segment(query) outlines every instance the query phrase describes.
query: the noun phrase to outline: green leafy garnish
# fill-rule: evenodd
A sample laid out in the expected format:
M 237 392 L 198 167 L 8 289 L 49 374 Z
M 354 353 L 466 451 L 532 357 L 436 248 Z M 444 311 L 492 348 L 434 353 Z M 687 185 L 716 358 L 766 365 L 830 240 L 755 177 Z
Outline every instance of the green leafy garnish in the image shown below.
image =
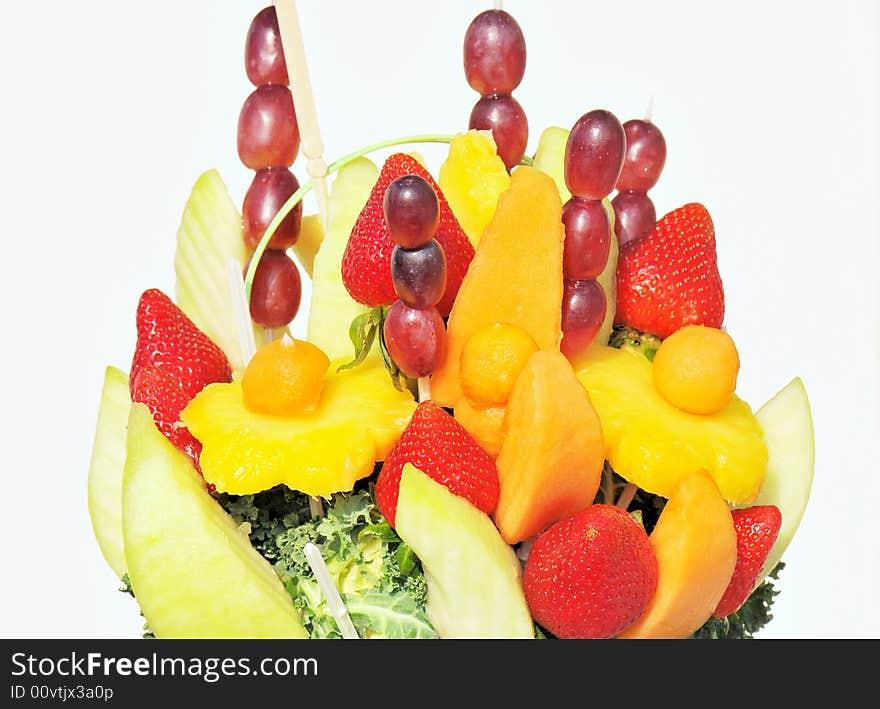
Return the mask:
M 412 391 L 413 387 L 394 361 L 388 350 L 384 335 L 384 324 L 389 309 L 382 306 L 377 306 L 356 317 L 352 322 L 349 329 L 349 337 L 355 349 L 355 357 L 352 361 L 339 366 L 337 371 L 351 369 L 363 363 L 377 340 L 382 358 L 394 386 L 399 391 L 403 391 L 403 386 L 407 386 Z
M 773 582 L 778 579 L 779 572 L 786 566 L 783 562 L 779 562 L 764 581 L 754 590 L 738 611 L 723 618 L 712 617 L 692 636 L 697 639 L 753 639 L 756 633 L 768 624 L 773 617 L 771 612 L 774 599 L 779 593 Z
M 612 332 L 609 342 L 609 346 L 617 348 L 628 347 L 638 350 L 650 361 L 652 361 L 661 342 L 661 339 L 653 334 L 641 332 L 633 328 L 623 325 L 615 325 Z
M 270 561 L 293 599 L 311 638 L 341 638 L 340 633 L 305 557 L 303 547 L 309 541 L 318 546 L 360 637 L 365 638 L 436 638 L 437 634 L 426 616 L 427 586 L 419 561 L 382 517 L 368 489 L 334 495 L 323 518 L 311 519 L 308 497 L 281 486 L 262 493 L 238 497 L 220 495 L 219 501 L 248 534 L 256 549 Z
M 363 363 L 373 346 L 377 333 L 382 327 L 384 323 L 384 316 L 382 307 L 376 307 L 354 318 L 349 328 L 349 336 L 355 351 L 355 359 L 338 367 L 337 371 L 351 369 Z

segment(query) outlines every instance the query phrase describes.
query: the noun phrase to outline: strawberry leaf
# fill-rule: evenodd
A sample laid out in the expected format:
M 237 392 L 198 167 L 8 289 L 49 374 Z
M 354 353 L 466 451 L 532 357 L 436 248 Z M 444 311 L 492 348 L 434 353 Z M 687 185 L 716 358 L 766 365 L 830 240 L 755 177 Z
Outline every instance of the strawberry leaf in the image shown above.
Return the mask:
M 393 384 L 398 391 L 403 391 L 400 379 L 405 377 L 391 356 L 388 350 L 384 335 L 384 328 L 380 326 L 380 335 L 379 339 L 381 352 L 383 360 L 391 378 Z M 384 321 L 387 311 L 381 307 L 382 313 L 382 325 L 384 326 Z
M 338 367 L 337 371 L 351 369 L 362 364 L 371 350 L 376 337 L 377 330 L 381 327 L 381 317 L 377 317 L 377 310 L 382 310 L 375 308 L 356 317 L 352 322 L 349 328 L 349 336 L 355 350 L 355 356 L 353 360 Z

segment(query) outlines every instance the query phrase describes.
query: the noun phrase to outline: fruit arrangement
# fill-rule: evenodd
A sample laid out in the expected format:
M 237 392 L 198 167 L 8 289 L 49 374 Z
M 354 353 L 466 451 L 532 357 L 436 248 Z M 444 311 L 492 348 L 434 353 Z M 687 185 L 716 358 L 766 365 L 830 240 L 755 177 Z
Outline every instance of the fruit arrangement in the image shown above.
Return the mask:
M 607 109 L 588 110 L 570 128 L 546 127 L 533 156 L 526 156 L 529 130 L 524 110 L 512 95 L 526 71 L 525 35 L 515 19 L 499 7 L 477 14 L 464 33 L 465 80 L 480 95 L 464 132 L 389 140 L 325 165 L 309 118 L 309 88 L 296 85 L 304 77 L 294 6 L 281 1 L 258 12 L 246 34 L 244 67 L 254 87 L 239 116 L 237 148 L 253 179 L 239 210 L 215 169 L 199 176 L 184 207 L 177 238 L 175 298 L 151 287 L 143 292 L 134 315 L 136 339 L 129 371 L 107 366 L 89 474 L 89 507 L 96 538 L 108 563 L 139 603 L 150 634 L 159 637 L 408 638 L 641 638 L 752 637 L 768 620 L 782 558 L 807 506 L 813 474 L 813 434 L 809 400 L 798 377 L 756 411 L 735 392 L 741 364 L 734 338 L 724 327 L 724 290 L 716 256 L 714 223 L 705 205 L 691 201 L 658 217 L 649 193 L 668 157 L 664 135 L 649 118 L 621 122 Z M 447 143 L 449 153 L 434 174 L 417 153 L 392 152 L 379 167 L 369 154 L 421 141 Z M 287 328 L 300 313 L 303 274 L 312 280 L 305 339 L 293 338 Z M 312 179 L 301 185 L 290 169 L 303 145 Z M 320 213 L 303 216 L 303 196 L 315 188 Z

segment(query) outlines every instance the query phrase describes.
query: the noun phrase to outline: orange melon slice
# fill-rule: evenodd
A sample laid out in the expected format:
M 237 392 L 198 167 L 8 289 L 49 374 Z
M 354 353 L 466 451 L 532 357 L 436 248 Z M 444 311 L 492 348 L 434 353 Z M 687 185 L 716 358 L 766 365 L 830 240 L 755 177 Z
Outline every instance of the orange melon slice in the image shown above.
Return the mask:
M 509 188 L 501 194 L 496 212 L 484 231 L 473 259 L 462 283 L 447 324 L 447 354 L 444 362 L 431 379 L 431 397 L 443 406 L 454 407 L 463 396 L 459 373 L 461 352 L 469 337 L 483 327 L 497 323 L 507 323 L 519 326 L 531 335 L 540 349 L 558 349 L 561 338 L 562 262 L 564 231 L 561 220 L 561 199 L 552 178 L 536 169 L 522 165 L 513 171 Z
M 550 525 L 592 504 L 599 486 L 604 462 L 604 446 L 599 418 L 584 387 L 580 384 L 569 361 L 557 350 L 545 350 L 534 353 L 519 376 L 509 399 L 505 416 L 505 435 L 496 462 L 500 486 L 499 500 L 494 515 L 494 520 L 504 540 L 511 544 L 530 538 Z

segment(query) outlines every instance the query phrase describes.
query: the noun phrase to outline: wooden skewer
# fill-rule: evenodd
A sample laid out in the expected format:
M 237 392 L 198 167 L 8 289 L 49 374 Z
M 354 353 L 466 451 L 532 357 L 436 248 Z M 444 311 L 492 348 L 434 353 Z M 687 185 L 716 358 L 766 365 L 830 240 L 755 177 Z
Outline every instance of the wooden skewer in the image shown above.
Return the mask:
M 503 0 L 494 0 L 494 9 L 497 10 L 503 10 Z
M 234 258 L 230 258 L 227 264 L 227 272 L 237 328 L 242 361 L 242 366 L 247 366 L 256 351 L 255 339 L 249 309 L 242 272 L 242 265 Z
M 430 399 L 430 377 L 422 377 L 418 379 L 418 397 L 419 403 Z
M 327 229 L 327 164 L 323 157 L 324 148 L 319 126 L 314 95 L 309 75 L 299 18 L 295 0 L 276 0 L 274 2 L 285 59 L 301 138 L 301 151 L 307 159 L 307 172 L 312 181 L 322 226 Z
M 309 565 L 314 573 L 320 589 L 325 598 L 329 612 L 334 617 L 343 639 L 360 639 L 357 631 L 334 583 L 319 549 L 313 543 L 307 542 L 303 550 Z
M 624 510 L 627 509 L 638 489 L 638 487 L 632 483 L 627 483 L 616 503 L 616 506 Z
M 647 105 L 645 113 L 645 120 L 651 123 L 654 109 L 654 96 L 652 95 L 649 99 L 648 105 Z

